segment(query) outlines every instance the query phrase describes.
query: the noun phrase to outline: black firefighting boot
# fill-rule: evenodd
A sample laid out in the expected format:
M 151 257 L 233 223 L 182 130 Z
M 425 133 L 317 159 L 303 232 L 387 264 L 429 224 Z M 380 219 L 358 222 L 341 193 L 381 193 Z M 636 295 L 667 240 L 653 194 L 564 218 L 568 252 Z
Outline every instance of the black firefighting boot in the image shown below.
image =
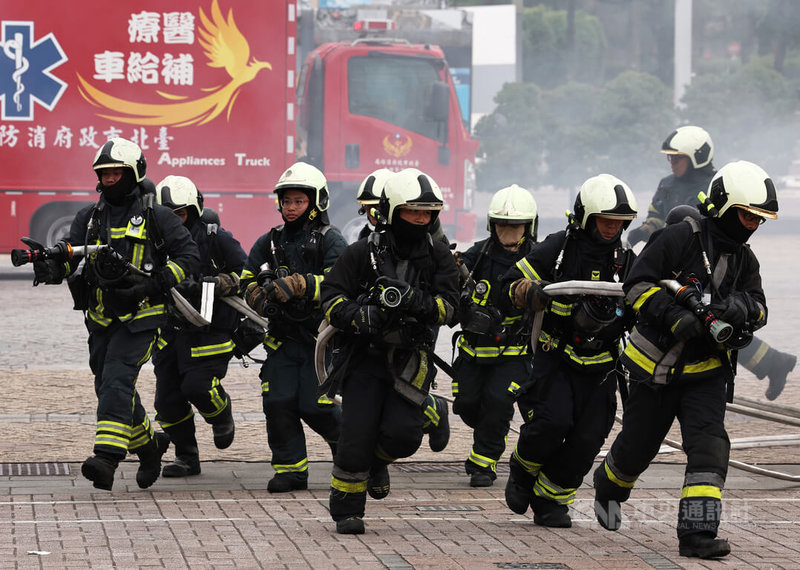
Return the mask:
M 113 455 L 102 452 L 97 452 L 94 456 L 87 458 L 83 463 L 81 467 L 82 475 L 87 479 L 93 482 L 93 487 L 104 490 L 112 490 L 115 471 L 119 463 L 119 459 Z
M 752 342 L 746 347 L 739 351 L 739 363 L 749 370 L 760 379 L 768 377 L 769 382 L 765 392 L 767 399 L 774 400 L 782 393 L 789 372 L 794 369 L 797 359 L 795 355 L 781 352 L 773 348 L 765 342 L 757 338 L 753 338 Z
M 571 519 L 567 505 L 563 505 L 551 500 L 541 497 L 533 496 L 530 501 L 530 505 L 534 513 L 533 521 L 535 525 L 556 528 L 571 528 Z
M 191 476 L 200 474 L 201 470 L 198 447 L 195 435 L 195 426 L 193 415 L 188 420 L 172 425 L 162 427 L 169 437 L 175 448 L 175 460 L 162 468 L 162 477 L 170 478 Z
M 514 512 L 521 515 L 526 513 L 530 505 L 535 478 L 522 467 L 512 456 L 509 461 L 510 467 L 510 471 L 505 490 L 505 500 L 508 507 Z
M 339 534 L 365 534 L 365 526 L 362 518 L 356 516 L 336 521 L 336 532 Z
M 493 485 L 493 483 L 497 476 L 493 470 L 489 468 L 480 466 L 468 459 L 465 462 L 465 472 L 470 475 L 470 487 L 489 487 Z
M 435 403 L 435 410 L 439 417 L 438 422 L 434 424 L 429 434 L 429 446 L 432 451 L 437 452 L 444 450 L 448 443 L 450 438 L 449 411 L 447 401 L 439 396 L 433 396 Z
M 703 559 L 719 558 L 728 555 L 731 551 L 730 545 L 726 539 L 720 539 L 715 537 L 713 533 L 709 532 L 701 532 L 687 535 L 680 538 L 679 543 L 679 555 L 687 557 L 697 557 Z
M 267 490 L 271 493 L 281 493 L 290 492 L 296 490 L 304 490 L 308 488 L 308 471 L 299 472 L 277 473 L 268 483 Z
M 597 520 L 601 526 L 607 530 L 615 531 L 619 530 L 622 520 L 621 507 L 621 503 L 627 500 L 630 494 L 630 489 L 620 487 L 611 482 L 605 473 L 605 463 L 603 462 L 596 469 L 593 474 L 593 483 L 595 490 L 595 494 L 594 509 Z
M 339 534 L 364 534 L 365 530 L 363 519 L 366 501 L 366 491 L 347 492 L 331 487 L 329 501 L 329 509 L 331 516 L 336 523 L 336 532 Z M 339 480 L 334 474 L 332 480 L 333 484 L 341 485 L 355 482 L 351 481 Z
M 381 463 L 378 465 L 374 465 L 370 468 L 367 486 L 367 491 L 370 497 L 377 500 L 384 499 L 390 492 L 390 476 L 388 470 L 388 465 Z
M 235 430 L 235 426 L 232 414 L 232 402 L 228 397 L 226 408 L 217 416 L 211 419 L 214 444 L 219 449 L 225 449 L 231 446 L 234 439 Z
M 769 383 L 765 393 L 767 400 L 775 400 L 782 392 L 785 386 L 788 374 L 794 369 L 798 358 L 794 355 L 781 352 L 771 348 L 765 357 L 766 361 L 769 357 L 767 375 L 769 379 Z M 769 353 L 774 351 L 774 354 Z
M 150 487 L 158 478 L 161 472 L 161 461 L 162 457 L 166 452 L 170 443 L 170 438 L 166 433 L 156 432 L 153 438 L 147 444 L 136 450 L 140 464 L 136 476 L 136 480 L 139 487 L 143 489 Z

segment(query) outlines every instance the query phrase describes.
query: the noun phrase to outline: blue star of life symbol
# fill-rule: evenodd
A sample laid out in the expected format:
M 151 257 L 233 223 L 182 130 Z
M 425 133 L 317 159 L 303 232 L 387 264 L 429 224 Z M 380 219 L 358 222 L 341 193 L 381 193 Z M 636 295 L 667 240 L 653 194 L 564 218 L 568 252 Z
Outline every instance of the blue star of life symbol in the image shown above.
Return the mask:
M 68 84 L 51 74 L 51 70 L 60 65 L 68 59 L 52 32 L 34 42 L 34 22 L 3 21 L 0 39 L 0 95 L 2 106 L 2 120 L 30 121 L 34 120 L 34 101 L 49 110 L 53 110 Z

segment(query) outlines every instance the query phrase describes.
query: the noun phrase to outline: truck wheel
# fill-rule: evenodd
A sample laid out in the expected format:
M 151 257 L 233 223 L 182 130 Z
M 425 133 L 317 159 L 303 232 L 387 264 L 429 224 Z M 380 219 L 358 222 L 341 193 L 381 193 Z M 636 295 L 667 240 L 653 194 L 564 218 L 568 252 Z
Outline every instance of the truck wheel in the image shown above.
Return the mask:
M 58 201 L 49 203 L 37 209 L 31 218 L 29 227 L 30 231 L 30 237 L 36 241 L 46 246 L 52 245 L 68 236 L 71 224 L 77 212 L 91 202 Z

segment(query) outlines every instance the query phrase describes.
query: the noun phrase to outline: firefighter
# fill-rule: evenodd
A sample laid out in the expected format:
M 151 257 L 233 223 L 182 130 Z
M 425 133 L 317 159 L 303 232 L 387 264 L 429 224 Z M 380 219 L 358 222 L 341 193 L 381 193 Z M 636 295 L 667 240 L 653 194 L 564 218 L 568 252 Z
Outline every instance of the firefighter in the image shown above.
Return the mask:
M 368 236 L 377 228 L 379 213 L 377 209 L 386 180 L 395 173 L 385 167 L 374 171 L 363 180 L 358 189 L 357 201 L 360 206 L 358 214 L 366 214 L 367 222 L 358 235 L 359 240 Z M 445 449 L 450 439 L 449 412 L 447 401 L 443 397 L 429 394 L 423 404 L 423 410 L 427 418 L 422 430 L 429 436 L 429 446 L 432 451 L 439 452 Z M 449 246 L 449 241 L 443 232 L 438 217 L 430 226 L 430 232 L 433 238 L 443 242 Z M 438 335 L 438 326 L 435 331 Z
M 687 463 L 678 512 L 677 534 L 681 556 L 712 558 L 725 556 L 731 551 L 727 540 L 716 538 L 721 514 L 721 494 L 727 474 L 730 444 L 724 425 L 726 401 L 731 401 L 736 358 L 735 351 L 748 342 L 754 330 L 766 325 L 767 311 L 757 258 L 745 243 L 763 220 L 777 218 L 778 205 L 774 184 L 765 171 L 751 162 L 741 161 L 726 164 L 713 178 L 702 206 L 704 219 L 675 223 L 653 234 L 624 283 L 625 298 L 637 312 L 637 321 L 621 359 L 630 374 L 631 385 L 623 416 L 622 428 L 601 465 L 594 471 L 595 511 L 599 523 L 608 530 L 617 530 L 621 523 L 620 503 L 628 499 L 638 476 L 647 468 L 676 418 L 680 424 Z
M 451 388 L 455 397 L 453 410 L 473 431 L 473 444 L 464 466 L 472 487 L 490 487 L 496 478 L 496 465 L 504 451 L 517 393 L 527 380 L 531 371 L 528 344 L 530 322 L 519 309 L 506 313 L 500 312 L 498 300 L 501 276 L 528 254 L 536 241 L 538 218 L 536 201 L 529 191 L 515 184 L 497 191 L 490 201 L 487 218 L 488 238 L 477 242 L 465 252 L 458 255 L 462 275 L 460 309 L 461 332 L 458 342 L 458 355 L 453 366 L 455 375 Z
M 314 367 L 314 355 L 317 331 L 324 317 L 319 305 L 321 284 L 325 275 L 347 246 L 340 231 L 330 225 L 328 220 L 329 192 L 324 174 L 309 163 L 297 162 L 286 170 L 276 183 L 275 191 L 284 224 L 275 227 L 257 239 L 250 252 L 241 276 L 247 304 L 263 316 L 268 317 L 269 325 L 264 343 L 267 357 L 260 371 L 262 400 L 269 446 L 272 453 L 271 463 L 276 475 L 268 482 L 268 492 L 276 493 L 307 489 L 308 481 L 308 458 L 302 421 L 326 440 L 334 454 L 339 436 L 340 409 L 330 398 L 317 396 L 318 381 Z
M 512 511 L 522 515 L 531 507 L 536 525 L 551 527 L 571 527 L 568 509 L 612 426 L 616 409 L 616 363 L 620 349 L 620 338 L 633 322 L 627 317 L 621 296 L 596 294 L 549 297 L 542 289 L 547 283 L 574 280 L 598 282 L 621 282 L 632 263 L 633 253 L 622 246 L 621 235 L 638 213 L 633 193 L 625 183 L 610 174 L 601 174 L 585 180 L 578 193 L 567 229 L 550 235 L 503 276 L 501 295 L 510 310 L 544 311 L 529 389 L 517 399 L 524 421 L 516 447 L 510 459 L 510 473 L 505 492 L 506 503 Z
M 161 458 L 169 444 L 168 435 L 154 432 L 136 389 L 136 382 L 141 366 L 150 358 L 160 329 L 166 323 L 168 291 L 197 269 L 199 262 L 198 250 L 188 231 L 170 210 L 155 203 L 154 186 L 145 176 L 146 162 L 139 145 L 121 138 L 111 138 L 97 151 L 93 164 L 98 180 L 99 201 L 78 212 L 72 223 L 67 241 L 72 245 L 106 245 L 111 246 L 88 256 L 82 264 L 77 258 L 63 263 L 52 260 L 34 262 L 37 282 L 58 283 L 67 275 L 76 309 L 83 310 L 89 335 L 90 364 L 98 400 L 94 455 L 85 460 L 81 468 L 83 476 L 92 481 L 95 488 L 111 490 L 117 465 L 128 452 L 138 454 L 140 463 L 136 476 L 138 487 L 147 488 L 155 482 L 161 472 Z
M 341 391 L 342 399 L 342 430 L 331 476 L 330 511 L 339 534 L 363 534 L 366 493 L 375 499 L 385 498 L 391 489 L 387 464 L 415 453 L 422 440 L 425 417 L 421 407 L 427 396 L 433 377 L 434 327 L 452 324 L 458 300 L 458 268 L 448 247 L 430 237 L 429 228 L 443 206 L 441 190 L 431 177 L 413 168 L 400 171 L 387 180 L 379 206 L 379 230 L 347 247 L 323 283 L 322 300 L 328 322 L 340 330 L 342 347 L 330 378 L 341 378 L 340 384 L 333 381 L 327 392 Z
M 197 475 L 201 472 L 193 406 L 211 427 L 215 446 L 220 449 L 228 448 L 233 442 L 235 430 L 230 398 L 222 385 L 234 347 L 231 335 L 239 320 L 238 313 L 218 298 L 238 294 L 239 276 L 247 256 L 240 244 L 230 232 L 204 219 L 203 197 L 190 178 L 170 175 L 157 185 L 157 202 L 170 208 L 188 229 L 199 249 L 201 264 L 199 271 L 182 282 L 177 289 L 197 307 L 201 307 L 203 282 L 213 283 L 213 303 L 211 324 L 202 327 L 178 318 L 162 331 L 153 360 L 156 379 L 155 407 L 157 420 L 175 447 L 175 460 L 162 468 L 163 477 L 181 477 Z
M 708 132 L 697 126 L 683 126 L 672 132 L 662 144 L 661 152 L 666 154 L 673 173 L 661 180 L 649 207 L 647 217 L 641 226 L 629 232 L 628 239 L 631 246 L 648 239 L 655 230 L 664 226 L 669 212 L 678 205 L 698 205 L 698 192 L 706 190 L 716 171 L 712 163 L 714 155 L 714 144 Z M 755 337 L 752 342 L 739 353 L 739 362 L 759 379 L 769 378 L 765 394 L 767 399 L 774 400 L 782 393 L 789 373 L 794 369 L 797 361 L 796 355 L 781 352 Z

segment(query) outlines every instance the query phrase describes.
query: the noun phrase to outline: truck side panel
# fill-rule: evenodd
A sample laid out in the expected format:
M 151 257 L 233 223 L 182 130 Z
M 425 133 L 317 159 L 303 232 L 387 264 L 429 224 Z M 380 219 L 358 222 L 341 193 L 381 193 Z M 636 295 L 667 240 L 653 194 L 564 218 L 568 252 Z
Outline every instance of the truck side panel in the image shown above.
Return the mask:
M 96 178 L 90 167 L 96 151 L 106 139 L 120 135 L 141 145 L 148 163 L 147 176 L 156 183 L 171 173 L 191 177 L 206 197 L 206 205 L 219 211 L 223 222 L 246 246 L 278 220 L 271 192 L 275 181 L 294 157 L 294 93 L 296 66 L 296 3 L 292 0 L 139 0 L 135 3 L 81 0 L 79 13 L 74 2 L 0 0 L 0 106 L 0 158 L 5 167 L 0 171 L 0 251 L 18 246 L 19 236 L 34 233 L 33 238 L 46 241 L 59 233 L 43 227 L 75 212 L 71 202 L 95 201 Z

